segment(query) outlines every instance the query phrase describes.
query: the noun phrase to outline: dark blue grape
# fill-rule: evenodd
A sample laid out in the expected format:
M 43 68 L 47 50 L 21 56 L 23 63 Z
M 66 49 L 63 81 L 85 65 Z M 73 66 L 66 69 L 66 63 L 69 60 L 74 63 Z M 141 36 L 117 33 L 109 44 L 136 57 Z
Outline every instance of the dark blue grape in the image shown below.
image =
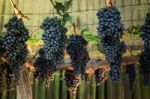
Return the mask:
M 75 75 L 73 70 L 66 70 L 65 73 L 65 80 L 67 87 L 70 92 L 70 93 L 75 94 L 77 90 L 77 88 L 80 84 L 81 79 L 80 78 L 79 76 Z
M 119 10 L 116 7 L 112 6 L 111 7 L 103 8 L 99 10 L 97 14 L 99 21 L 99 25 L 97 29 L 99 35 L 101 39 L 100 43 L 102 47 L 102 51 L 105 55 L 111 68 L 111 70 L 110 74 L 113 81 L 116 82 L 120 79 L 120 71 L 121 59 L 123 52 L 124 54 L 125 48 L 125 43 L 120 41 L 120 37 L 121 38 L 123 34 L 124 26 L 121 22 L 121 18 Z
M 140 58 L 141 70 L 144 77 L 144 80 L 143 81 L 145 85 L 150 85 L 150 65 L 149 67 L 150 61 L 150 13 L 148 13 L 146 17 L 146 19 L 144 25 L 142 27 L 142 32 L 141 36 L 144 41 L 144 50 L 141 54 Z
M 52 17 L 54 18 L 47 17 L 43 22 L 41 26 L 41 29 L 45 30 L 44 31 L 42 35 L 42 39 L 44 43 L 44 47 L 39 50 L 39 56 L 36 61 L 35 64 L 36 70 L 35 77 L 39 79 L 40 81 L 41 82 L 46 81 L 48 83 L 47 81 L 53 77 L 50 77 L 54 72 L 55 71 L 57 70 L 59 66 L 63 63 L 64 55 L 65 46 L 67 38 L 66 36 L 67 28 L 64 27 L 61 23 L 61 19 L 60 19 L 57 17 Z
M 25 62 L 26 57 L 28 53 L 26 42 L 29 37 L 29 32 L 27 28 L 26 30 L 26 28 L 22 20 L 23 19 L 19 19 L 15 16 L 10 19 L 9 20 L 7 24 L 5 24 L 5 27 L 7 31 L 5 36 L 3 37 L 1 43 L 2 41 L 2 47 L 4 51 L 3 52 L 5 53 L 8 58 L 8 64 L 10 65 L 8 65 L 11 70 L 12 70 L 12 74 L 10 75 L 14 75 L 12 77 L 14 83 L 15 83 L 16 85 L 19 80 L 20 72 L 22 66 Z M 7 76 L 9 77 L 8 74 Z
M 71 35 L 69 38 L 67 44 L 68 42 L 67 48 L 67 52 L 70 56 L 71 60 L 71 63 L 74 68 L 74 73 L 78 75 L 82 75 L 81 76 L 83 79 L 85 75 L 85 71 L 86 65 L 88 62 L 90 58 L 89 57 L 89 56 L 86 46 L 88 42 L 80 35 Z

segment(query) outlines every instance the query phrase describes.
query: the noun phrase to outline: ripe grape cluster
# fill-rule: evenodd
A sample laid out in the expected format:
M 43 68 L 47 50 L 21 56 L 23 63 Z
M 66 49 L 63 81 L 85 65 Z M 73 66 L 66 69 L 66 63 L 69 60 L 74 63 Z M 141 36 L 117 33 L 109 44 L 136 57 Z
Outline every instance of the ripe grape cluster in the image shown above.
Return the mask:
M 2 39 L 2 46 L 3 44 L 2 48 L 3 48 L 5 52 L 7 57 L 8 57 L 8 61 L 10 68 L 12 71 L 13 75 L 13 79 L 14 83 L 17 83 L 19 79 L 20 70 L 25 61 L 26 57 L 28 53 L 27 47 L 25 43 L 28 39 L 29 37 L 29 33 L 28 28 L 27 30 L 22 19 L 19 19 L 15 16 L 10 19 L 9 20 L 7 24 L 5 24 L 5 27 L 7 31 L 5 36 Z
M 144 50 L 141 54 L 140 60 L 141 68 L 142 73 L 144 77 L 144 80 L 143 81 L 145 85 L 150 85 L 150 68 L 149 63 L 150 65 L 150 13 L 148 13 L 146 18 L 145 23 L 142 27 L 142 32 L 141 36 L 144 41 Z
M 66 70 L 65 72 L 65 76 L 66 86 L 67 84 L 68 90 L 71 92 L 69 93 L 75 94 L 77 90 L 77 88 L 80 84 L 81 79 L 78 75 L 74 75 L 74 71 L 72 70 Z
M 126 72 L 128 75 L 130 86 L 131 91 L 133 88 L 133 84 L 135 80 L 136 76 L 135 64 L 130 64 L 126 66 Z
M 150 48 L 150 13 L 148 13 L 146 18 L 145 23 L 142 27 L 142 32 L 141 36 L 144 41 L 144 47 L 146 48 Z
M 64 27 L 61 23 L 61 19 L 60 19 L 57 17 L 52 17 L 54 18 L 47 17 L 43 22 L 40 28 L 44 30 L 43 36 L 42 34 L 42 39 L 44 43 L 44 47 L 39 51 L 39 56 L 36 61 L 35 63 L 36 69 L 35 77 L 38 77 L 41 82 L 45 81 L 43 80 L 48 80 L 48 78 L 52 78 L 47 76 L 51 76 L 54 71 L 61 65 L 63 61 L 64 55 L 65 46 L 67 38 L 66 36 L 67 28 Z
M 102 50 L 105 55 L 108 62 L 111 67 L 111 72 L 110 72 L 112 80 L 116 82 L 120 79 L 120 67 L 121 59 L 122 55 L 125 50 L 125 43 L 120 41 L 120 39 L 122 36 L 124 28 L 124 26 L 121 22 L 121 18 L 119 10 L 116 7 L 112 6 L 111 7 L 103 8 L 99 10 L 97 14 L 99 21 L 99 25 L 97 29 L 99 35 L 101 39 L 100 43 L 102 47 Z
M 78 35 L 71 35 L 68 40 L 67 44 L 68 44 L 66 49 L 68 54 L 69 54 L 71 59 L 71 63 L 74 68 L 74 70 L 72 71 L 66 71 L 65 76 L 66 86 L 67 84 L 68 88 L 71 92 L 71 93 L 75 93 L 78 86 L 80 84 L 81 78 L 84 79 L 85 77 L 86 72 L 85 74 L 86 65 L 87 63 L 90 58 L 89 57 L 88 52 L 86 47 L 88 43 L 83 37 L 84 36 Z
M 85 71 L 86 65 L 88 62 L 90 58 L 89 59 L 89 55 L 86 47 L 88 43 L 83 37 L 84 36 L 78 35 L 71 35 L 68 40 L 67 51 L 67 52 L 70 56 L 71 60 L 71 63 L 74 68 L 74 72 L 76 75 L 80 75 L 83 79 L 85 75 Z

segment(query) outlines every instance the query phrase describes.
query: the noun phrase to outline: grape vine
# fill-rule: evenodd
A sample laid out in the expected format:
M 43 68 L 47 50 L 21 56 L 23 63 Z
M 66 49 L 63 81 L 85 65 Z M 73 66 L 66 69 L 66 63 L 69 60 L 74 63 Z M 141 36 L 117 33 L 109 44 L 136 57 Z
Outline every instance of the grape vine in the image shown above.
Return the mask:
M 42 82 L 46 80 L 47 82 L 50 77 L 51 79 L 50 75 L 51 77 L 53 73 L 52 72 L 56 71 L 59 66 L 63 63 L 64 55 L 65 46 L 67 38 L 66 35 L 67 30 L 61 23 L 61 19 L 60 19 L 57 17 L 52 17 L 54 18 L 47 17 L 42 24 L 40 28 L 44 30 L 43 36 L 42 34 L 42 39 L 44 43 L 44 47 L 39 50 L 39 56 L 36 61 L 35 63 L 36 69 L 35 77 L 39 79 L 41 83 Z
M 121 38 L 123 34 L 124 26 L 121 22 L 121 18 L 119 10 L 116 7 L 112 6 L 111 7 L 103 8 L 99 10 L 97 14 L 99 21 L 99 25 L 97 29 L 99 37 L 101 38 L 100 44 L 102 45 L 102 50 L 106 57 L 111 68 L 111 70 L 110 74 L 113 81 L 116 82 L 120 79 L 120 69 L 121 59 L 122 55 L 125 50 L 125 45 L 123 41 L 120 41 L 120 37 Z

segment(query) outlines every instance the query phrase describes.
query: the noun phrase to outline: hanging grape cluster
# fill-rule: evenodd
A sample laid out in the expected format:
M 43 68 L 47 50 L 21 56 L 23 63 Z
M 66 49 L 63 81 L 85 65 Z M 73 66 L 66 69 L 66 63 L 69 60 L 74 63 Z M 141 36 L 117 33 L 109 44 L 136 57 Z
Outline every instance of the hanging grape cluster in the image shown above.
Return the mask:
M 144 45 L 145 49 L 148 48 L 150 48 L 150 13 L 148 13 L 146 18 L 145 23 L 142 27 L 142 32 L 141 36 L 144 41 Z
M 40 28 L 44 30 L 43 36 L 42 34 L 42 39 L 44 43 L 44 47 L 39 51 L 39 56 L 36 61 L 35 63 L 36 69 L 35 77 L 38 77 L 41 82 L 45 80 L 48 80 L 52 74 L 63 62 L 65 46 L 67 38 L 66 36 L 67 28 L 64 27 L 61 23 L 61 19 L 60 19 L 57 17 L 52 17 L 54 18 L 47 17 L 42 24 Z
M 141 54 L 140 58 L 141 70 L 144 77 L 144 80 L 143 81 L 145 85 L 150 85 L 150 65 L 149 67 L 150 61 L 150 13 L 148 13 L 146 18 L 145 23 L 142 27 L 142 32 L 141 36 L 144 41 L 144 50 Z
M 99 25 L 97 29 L 99 37 L 101 38 L 100 44 L 102 45 L 102 50 L 105 55 L 108 62 L 111 67 L 111 72 L 110 72 L 112 80 L 115 82 L 117 82 L 120 78 L 120 67 L 121 59 L 122 55 L 125 50 L 125 46 L 124 42 L 121 42 L 120 39 L 121 38 L 123 34 L 124 26 L 121 22 L 121 18 L 119 10 L 116 7 L 112 6 L 111 7 L 103 8 L 99 10 L 97 14 L 99 21 Z
M 133 88 L 133 84 L 135 80 L 136 76 L 135 64 L 130 64 L 126 66 L 126 72 L 128 75 L 130 86 L 131 91 Z
M 7 31 L 6 35 L 2 38 L 2 44 L 3 44 L 2 48 L 3 48 L 5 52 L 7 57 L 8 57 L 8 61 L 10 68 L 12 71 L 13 75 L 13 79 L 14 83 L 17 83 L 19 79 L 20 70 L 25 61 L 26 57 L 28 53 L 27 47 L 25 43 L 28 39 L 29 37 L 29 33 L 28 28 L 27 30 L 22 19 L 19 19 L 15 16 L 13 17 L 9 20 L 7 24 L 5 24 L 5 27 Z
M 77 90 L 77 87 L 80 85 L 81 79 L 78 75 L 74 75 L 74 71 L 72 70 L 66 70 L 65 73 L 65 79 L 67 87 L 70 92 L 70 93 L 75 94 Z
M 88 43 L 83 37 L 84 36 L 78 35 L 71 35 L 68 40 L 67 51 L 67 52 L 70 56 L 71 60 L 71 63 L 74 68 L 74 72 L 76 75 L 80 75 L 83 79 L 85 75 L 86 64 L 88 63 L 88 62 L 90 58 L 89 59 L 89 55 L 86 47 Z
M 78 35 L 71 35 L 69 38 L 67 43 L 68 45 L 67 44 L 67 49 L 66 49 L 68 54 L 69 54 L 71 59 L 71 63 L 74 68 L 74 71 L 66 71 L 65 76 L 65 78 L 66 84 L 68 88 L 71 92 L 71 93 L 75 93 L 77 88 L 80 83 L 81 79 L 82 77 L 82 79 L 85 78 L 85 73 L 86 65 L 89 59 L 89 57 L 88 52 L 86 47 L 88 43 L 83 37 L 84 36 Z

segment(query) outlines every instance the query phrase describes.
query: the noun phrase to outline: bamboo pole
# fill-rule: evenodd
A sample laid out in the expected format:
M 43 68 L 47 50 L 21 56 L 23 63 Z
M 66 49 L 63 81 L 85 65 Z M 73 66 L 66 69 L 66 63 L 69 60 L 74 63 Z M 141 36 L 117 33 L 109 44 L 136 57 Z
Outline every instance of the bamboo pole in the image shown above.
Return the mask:
M 139 68 L 137 68 L 136 75 L 135 85 L 133 89 L 134 98 L 137 99 L 144 99 L 142 98 L 141 97 L 141 87 L 140 82 L 141 78 L 140 80 L 140 75 Z
M 101 85 L 96 87 L 96 99 L 105 99 L 105 95 L 104 97 L 105 93 L 105 89 L 104 84 L 106 83 L 102 83 Z
M 123 81 L 124 91 L 124 99 L 132 99 L 132 91 L 130 90 L 130 86 L 128 76 L 125 72 L 125 71 L 124 69 L 123 75 L 123 79 L 124 83 Z
M 59 99 L 59 93 L 60 95 L 59 91 L 60 87 L 59 83 L 60 81 L 60 72 L 56 72 L 54 80 L 54 99 Z
M 61 99 L 67 99 L 67 87 L 65 81 L 65 76 L 64 75 L 65 71 L 63 71 L 62 76 L 62 80 L 61 78 L 62 82 L 62 86 L 61 95 Z
M 91 99 L 90 93 L 91 93 L 90 83 L 86 83 L 88 84 L 85 84 L 85 90 L 84 95 L 84 99 Z
M 4 18 L 3 14 L 0 19 L 0 34 L 3 30 Z M 4 14 L 5 13 L 6 5 L 6 0 L 3 0 L 2 7 L 2 12 L 0 13 Z
M 115 99 L 113 98 L 114 96 L 113 92 L 113 88 L 112 83 L 113 85 L 111 78 L 110 77 L 110 75 L 105 83 L 105 88 L 106 86 L 105 90 L 106 88 L 105 95 L 105 99 Z
M 84 99 L 84 89 L 85 81 L 82 80 L 80 85 L 79 86 L 77 93 L 77 99 Z
M 95 76 L 93 75 L 91 82 L 91 99 L 96 99 L 96 85 Z
M 149 86 L 145 86 L 143 83 L 142 79 L 140 81 L 141 83 L 141 99 L 149 99 L 150 97 L 150 87 Z M 141 74 L 141 79 L 142 77 L 142 76 Z

